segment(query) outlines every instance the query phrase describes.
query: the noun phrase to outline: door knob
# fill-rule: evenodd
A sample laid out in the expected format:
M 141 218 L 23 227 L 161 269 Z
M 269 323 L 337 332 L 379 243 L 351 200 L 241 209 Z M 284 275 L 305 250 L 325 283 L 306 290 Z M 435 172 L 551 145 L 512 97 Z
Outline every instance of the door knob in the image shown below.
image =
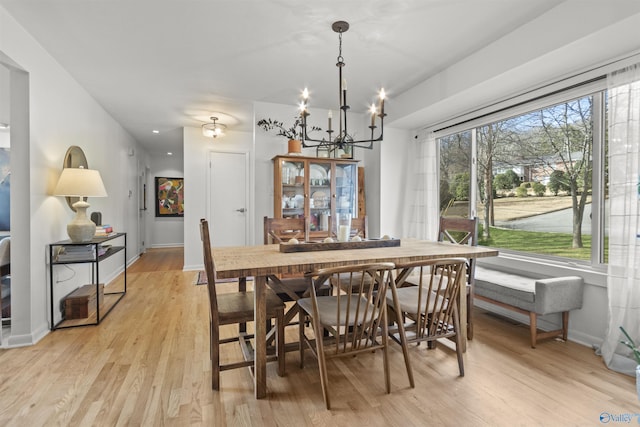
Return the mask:
M 239 208 L 241 209 L 236 209 L 237 212 L 244 213 L 246 211 L 245 208 Z

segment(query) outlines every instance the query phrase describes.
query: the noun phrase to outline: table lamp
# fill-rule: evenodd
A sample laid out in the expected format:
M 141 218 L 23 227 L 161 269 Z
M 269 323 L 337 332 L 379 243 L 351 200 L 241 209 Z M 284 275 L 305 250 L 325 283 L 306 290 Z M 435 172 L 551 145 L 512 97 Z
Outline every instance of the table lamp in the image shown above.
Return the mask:
M 96 226 L 87 216 L 86 211 L 90 205 L 84 199 L 87 197 L 106 197 L 107 193 L 100 175 L 99 171 L 81 168 L 65 168 L 63 169 L 53 194 L 57 196 L 79 197 L 79 200 L 72 205 L 76 211 L 76 215 L 72 221 L 67 225 L 67 231 L 70 238 L 73 243 L 79 243 L 91 241 L 95 234 Z

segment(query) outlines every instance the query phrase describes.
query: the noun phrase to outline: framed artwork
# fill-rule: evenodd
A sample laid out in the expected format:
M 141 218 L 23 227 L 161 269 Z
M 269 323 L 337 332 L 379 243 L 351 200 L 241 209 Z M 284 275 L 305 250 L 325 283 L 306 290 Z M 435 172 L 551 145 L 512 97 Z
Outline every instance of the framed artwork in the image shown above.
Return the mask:
M 155 177 L 155 217 L 182 217 L 184 214 L 184 178 L 159 177 Z

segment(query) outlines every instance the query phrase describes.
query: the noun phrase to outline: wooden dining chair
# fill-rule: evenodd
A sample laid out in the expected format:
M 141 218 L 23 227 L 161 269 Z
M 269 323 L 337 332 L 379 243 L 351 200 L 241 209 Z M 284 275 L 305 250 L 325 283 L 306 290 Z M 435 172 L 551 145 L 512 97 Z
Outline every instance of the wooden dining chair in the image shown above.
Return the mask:
M 293 237 L 302 242 L 308 240 L 309 230 L 307 218 L 270 218 L 265 216 L 263 232 L 264 236 L 264 244 L 276 244 L 287 242 Z M 289 275 L 274 276 L 268 277 L 268 283 L 271 288 L 278 296 L 284 302 L 296 301 L 310 291 L 311 283 L 310 279 L 301 274 L 287 274 Z M 298 311 L 297 306 L 293 305 L 285 314 L 285 325 L 291 324 Z
M 357 235 L 364 239 L 368 239 L 368 217 L 366 216 L 353 218 L 351 220 L 350 239 Z M 333 219 L 329 216 L 329 229 L 333 231 L 331 233 L 332 237 L 337 238 L 337 231 L 336 227 L 337 225 Z
M 464 244 L 474 246 L 478 246 L 478 221 L 477 216 L 471 219 L 459 217 L 440 217 L 439 234 L 438 240 L 458 244 Z M 473 311 L 475 283 L 475 268 L 476 260 L 472 258 L 467 260 L 466 297 L 466 311 L 467 339 L 473 339 Z
M 223 339 L 220 336 L 220 327 L 224 325 L 247 323 L 254 320 L 254 297 L 253 292 L 240 291 L 229 293 L 217 293 L 216 271 L 211 249 L 208 221 L 201 218 L 200 223 L 201 238 L 203 246 L 204 263 L 208 281 L 207 285 L 210 307 L 210 354 L 212 365 L 212 388 L 218 391 L 220 387 L 220 372 L 226 370 L 253 366 L 253 352 L 250 341 L 254 336 L 243 331 L 232 337 Z M 266 301 L 267 319 L 275 319 L 276 335 L 276 355 L 267 357 L 268 361 L 278 360 L 278 374 L 282 377 L 285 373 L 284 329 L 284 314 L 285 304 L 271 290 L 266 289 Z M 239 341 L 245 360 L 226 364 L 220 364 L 220 345 Z M 254 345 L 262 345 L 258 343 Z
M 344 276 L 350 278 L 352 285 L 335 295 L 319 296 L 312 292 L 310 297 L 298 299 L 298 305 L 303 319 L 299 322 L 300 350 L 300 366 L 304 367 L 304 350 L 308 347 L 318 359 L 322 391 L 327 409 L 331 409 L 328 386 L 327 361 L 335 358 L 350 357 L 364 353 L 371 353 L 379 348 L 383 353 L 383 364 L 386 392 L 390 393 L 390 377 L 388 355 L 388 329 L 386 302 L 387 292 L 394 284 L 391 272 L 395 267 L 393 263 L 378 263 L 319 269 L 307 275 L 314 278 L 313 283 L 314 288 L 322 286 L 326 280 L 336 280 L 341 281 Z M 356 277 L 356 272 L 360 278 L 369 275 L 377 279 L 377 291 L 373 292 L 373 286 L 365 287 Z M 407 351 L 405 361 L 411 384 L 413 386 L 411 369 Z M 302 320 L 309 320 L 312 331 L 308 331 L 307 322 Z M 317 339 L 325 335 L 325 331 L 329 332 L 327 338 Z
M 350 238 L 358 236 L 363 239 L 368 239 L 368 218 L 366 215 L 362 217 L 352 218 L 351 225 Z M 365 279 L 363 282 L 364 285 L 369 286 L 374 282 L 369 275 L 365 275 Z M 348 286 L 349 279 L 343 278 L 341 282 L 341 286 Z
M 425 341 L 432 343 L 441 338 L 449 338 L 454 340 L 460 375 L 464 377 L 463 354 L 462 342 L 459 332 L 460 324 L 458 304 L 459 300 L 459 293 L 465 280 L 466 268 L 466 259 L 461 258 L 418 261 L 397 265 L 398 273 L 396 279 L 396 294 L 387 295 L 387 303 L 398 314 L 395 318 L 398 328 L 391 334 L 392 338 L 400 343 L 404 328 L 404 338 L 407 343 L 418 343 Z M 416 277 L 418 281 L 410 286 L 400 287 L 406 282 Z
M 368 218 L 366 215 L 362 217 L 352 218 L 351 223 L 351 238 L 357 235 L 364 239 L 368 239 Z

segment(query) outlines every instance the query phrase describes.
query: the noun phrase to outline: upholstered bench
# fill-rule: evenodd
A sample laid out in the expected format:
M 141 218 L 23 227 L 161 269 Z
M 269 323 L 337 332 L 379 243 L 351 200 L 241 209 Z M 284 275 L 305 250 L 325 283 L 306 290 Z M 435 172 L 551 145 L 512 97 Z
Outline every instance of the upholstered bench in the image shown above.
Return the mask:
M 522 314 L 529 315 L 531 345 L 534 349 L 538 339 L 561 336 L 566 342 L 568 329 L 569 311 L 581 308 L 583 300 L 583 278 L 576 276 L 572 276 L 549 278 L 534 278 L 476 266 L 474 294 L 475 298 Z M 562 312 L 562 328 L 558 330 L 539 332 L 537 328 L 537 316 Z

